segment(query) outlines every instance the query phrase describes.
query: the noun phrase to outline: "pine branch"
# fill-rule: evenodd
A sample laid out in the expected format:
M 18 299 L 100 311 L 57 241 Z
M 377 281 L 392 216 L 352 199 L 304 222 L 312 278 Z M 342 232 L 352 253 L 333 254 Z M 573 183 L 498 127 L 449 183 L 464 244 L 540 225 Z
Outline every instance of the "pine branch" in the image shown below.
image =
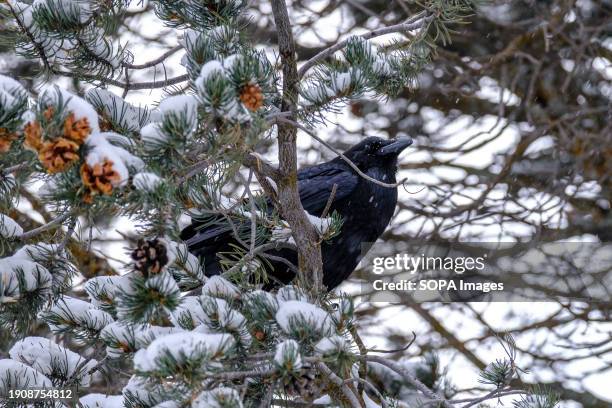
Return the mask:
M 362 35 L 360 37 L 366 40 L 393 33 L 400 32 L 407 32 L 421 28 L 425 26 L 430 21 L 432 17 L 428 16 L 426 11 L 422 11 L 409 18 L 404 22 L 390 26 L 377 29 Z M 306 72 L 323 60 L 329 57 L 346 46 L 350 40 L 350 38 L 339 42 L 321 51 L 302 65 L 298 71 L 298 77 L 301 78 L 306 74 Z

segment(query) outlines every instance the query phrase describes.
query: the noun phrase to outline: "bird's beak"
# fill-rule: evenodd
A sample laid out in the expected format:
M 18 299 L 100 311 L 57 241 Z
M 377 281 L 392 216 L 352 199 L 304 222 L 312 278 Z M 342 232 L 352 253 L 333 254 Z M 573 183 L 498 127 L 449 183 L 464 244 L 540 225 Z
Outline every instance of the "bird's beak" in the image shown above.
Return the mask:
M 413 141 L 411 138 L 405 137 L 407 138 L 402 138 L 388 141 L 391 142 L 378 150 L 378 154 L 383 156 L 395 154 L 396 156 L 400 153 L 406 148 L 411 145 L 412 145 Z

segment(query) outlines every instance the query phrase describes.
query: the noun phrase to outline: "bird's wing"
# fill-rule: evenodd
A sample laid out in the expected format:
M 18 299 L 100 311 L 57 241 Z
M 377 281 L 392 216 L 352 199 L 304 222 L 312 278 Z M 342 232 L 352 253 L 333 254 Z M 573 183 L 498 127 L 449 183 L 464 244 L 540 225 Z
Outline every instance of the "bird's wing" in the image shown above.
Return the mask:
M 325 163 L 320 165 L 303 169 L 298 172 L 298 186 L 300 198 L 304 209 L 312 215 L 320 216 L 326 206 L 335 184 L 337 185 L 334 197 L 334 202 L 346 197 L 354 190 L 358 183 L 358 176 L 349 169 L 336 163 Z M 222 224 L 204 228 L 201 220 L 192 219 L 192 224 L 184 229 L 181 233 L 181 237 L 188 245 L 191 251 L 203 255 L 216 250 L 219 245 L 226 241 L 232 241 L 232 228 L 228 225 Z M 238 230 L 249 229 L 250 223 L 236 226 Z M 225 219 L 220 216 L 221 221 Z
M 326 163 L 324 164 L 303 169 L 298 174 L 298 188 L 301 201 L 304 209 L 313 215 L 318 216 L 324 211 L 331 194 L 336 184 L 336 190 L 332 201 L 337 201 L 343 199 L 353 192 L 358 183 L 358 175 L 346 167 L 336 163 Z

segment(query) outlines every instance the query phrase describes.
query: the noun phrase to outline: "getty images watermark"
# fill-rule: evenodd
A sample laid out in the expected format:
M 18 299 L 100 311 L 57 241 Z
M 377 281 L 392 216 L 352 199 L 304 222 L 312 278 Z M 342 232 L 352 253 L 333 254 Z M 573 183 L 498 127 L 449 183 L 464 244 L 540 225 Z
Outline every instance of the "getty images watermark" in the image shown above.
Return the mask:
M 466 273 L 483 272 L 486 266 L 487 253 L 480 257 L 461 256 L 453 257 L 426 256 L 422 254 L 416 257 L 405 254 L 398 254 L 390 257 L 374 257 L 372 271 L 377 276 L 389 271 L 404 272 L 414 275 L 428 271 L 444 271 L 462 275 Z M 406 279 L 388 282 L 383 279 L 376 279 L 373 283 L 373 289 L 380 291 L 388 290 L 413 291 L 449 290 L 470 291 L 479 291 L 485 293 L 504 290 L 504 282 L 489 282 L 483 281 L 479 282 L 469 281 L 462 279 L 420 279 L 416 280 Z
M 548 242 L 509 243 L 417 243 L 405 242 L 395 246 L 384 243 L 371 244 L 362 250 L 361 293 L 371 301 L 399 302 L 452 301 L 563 301 L 574 300 L 592 302 L 610 302 L 610 285 L 612 281 L 612 245 L 604 243 Z

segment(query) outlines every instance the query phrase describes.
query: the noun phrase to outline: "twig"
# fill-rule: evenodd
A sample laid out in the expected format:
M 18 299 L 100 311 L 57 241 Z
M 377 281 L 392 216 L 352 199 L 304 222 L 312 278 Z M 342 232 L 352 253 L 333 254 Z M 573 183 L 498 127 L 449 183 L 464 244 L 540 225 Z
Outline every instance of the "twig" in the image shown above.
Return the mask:
M 338 184 L 334 183 L 332 187 L 332 190 L 329 197 L 328 198 L 326 205 L 322 213 L 321 214 L 320 218 L 325 218 L 327 215 L 330 209 L 335 197 L 337 190 Z
M 349 330 L 359 350 L 361 356 L 364 357 L 367 355 L 367 349 L 361 338 L 358 333 L 355 325 L 351 324 L 350 330 Z M 367 375 L 367 364 L 364 358 L 359 361 L 359 367 L 358 374 L 360 377 L 365 379 Z M 358 387 L 358 392 L 361 394 L 363 391 L 363 384 L 359 382 Z
M 156 65 L 162 62 L 167 58 L 182 49 L 182 45 L 179 44 L 166 52 L 159 57 L 155 59 L 145 63 L 141 64 L 129 64 L 125 63 L 123 64 L 126 68 L 133 69 L 145 69 Z
M 388 406 L 387 402 L 383 396 L 373 384 L 365 379 L 361 378 L 350 378 L 345 380 L 345 383 L 350 383 L 354 381 L 356 381 L 362 386 L 362 385 L 366 385 L 376 394 L 379 399 L 381 403 L 382 408 L 387 408 Z M 361 394 L 363 387 L 362 388 L 361 386 L 359 393 Z
M 64 213 L 51 221 L 41 226 L 31 230 L 24 233 L 18 237 L 21 241 L 24 241 L 32 238 L 44 232 L 54 228 L 58 226 L 72 215 L 72 213 Z
M 26 162 L 22 162 L 22 163 L 17 164 L 6 168 L 0 169 L 0 172 L 6 174 L 13 173 L 28 167 L 30 163 Z
M 333 383 L 338 386 L 346 398 L 353 408 L 361 408 L 361 404 L 357 397 L 354 393 L 342 379 L 334 373 L 329 368 L 325 363 L 321 362 L 317 363 L 317 368 Z
M 389 353 L 389 354 L 406 351 L 413 344 L 416 339 L 416 334 L 413 330 L 411 333 L 412 333 L 413 337 L 407 345 L 401 348 L 392 350 L 387 350 L 369 349 L 368 352 L 383 353 Z
M 304 126 L 292 120 L 287 119 L 282 117 L 277 117 L 274 121 L 288 123 L 305 132 L 336 154 L 346 162 L 358 175 L 367 180 L 373 183 L 383 187 L 390 188 L 396 188 L 404 183 L 406 179 L 401 180 L 400 182 L 394 183 L 385 183 L 375 179 L 362 172 L 355 163 L 354 163 L 349 159 L 342 153 L 326 142 Z
M 422 392 L 427 397 L 440 403 L 447 408 L 455 408 L 453 404 L 452 404 L 442 397 L 431 390 L 402 366 L 394 361 L 378 356 L 368 356 L 364 357 L 368 361 L 377 362 L 389 368 L 401 376 L 418 390 Z
M 189 76 L 186 74 L 160 81 L 156 81 L 133 83 L 123 82 L 111 79 L 98 77 L 94 75 L 80 74 L 54 69 L 50 69 L 53 74 L 74 78 L 90 80 L 91 81 L 99 81 L 106 84 L 115 86 L 129 90 L 137 90 L 161 88 L 180 83 L 189 80 Z

